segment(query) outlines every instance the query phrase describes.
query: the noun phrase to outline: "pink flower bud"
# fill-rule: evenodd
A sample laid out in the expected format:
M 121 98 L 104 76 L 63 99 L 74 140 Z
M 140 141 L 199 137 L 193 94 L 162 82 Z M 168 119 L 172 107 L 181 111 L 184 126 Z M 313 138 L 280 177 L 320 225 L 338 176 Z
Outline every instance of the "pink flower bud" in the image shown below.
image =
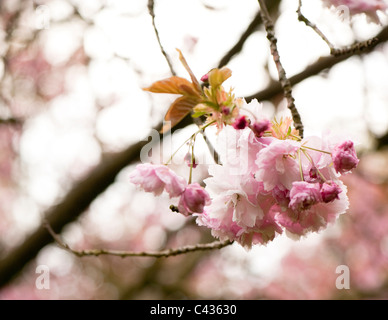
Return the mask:
M 200 80 L 203 82 L 206 82 L 204 83 L 208 82 L 209 78 L 209 76 L 210 75 L 206 74 L 202 76 Z
M 184 178 L 179 176 L 171 170 L 166 166 L 162 165 L 156 165 L 148 163 L 143 164 L 139 164 L 136 168 L 136 170 L 131 173 L 129 178 L 131 182 L 137 185 L 145 191 L 154 193 L 154 195 L 160 195 L 162 192 L 164 190 L 168 192 L 170 197 L 177 197 L 181 195 L 184 191 L 187 184 Z
M 319 176 L 318 169 L 316 167 L 312 167 L 309 171 L 309 177 L 311 180 L 315 180 L 319 178 Z
M 292 182 L 294 183 L 290 191 L 290 198 L 291 200 L 288 207 L 295 211 L 301 211 L 309 209 L 313 205 L 317 203 L 322 201 L 320 193 L 320 187 L 318 183 L 310 183 L 303 181 Z
M 196 168 L 197 166 L 197 162 L 196 164 L 195 157 L 193 160 L 192 158 L 192 154 L 189 152 L 185 155 L 184 160 L 189 167 L 190 167 Z M 192 164 L 192 159 L 193 161 L 193 162 Z
M 194 183 L 187 186 L 185 190 L 182 194 L 178 206 L 179 212 L 186 216 L 187 216 L 193 213 L 203 213 L 204 207 L 211 204 L 210 197 L 206 190 L 197 183 Z
M 330 181 L 322 184 L 320 192 L 323 202 L 328 203 L 334 201 L 335 199 L 339 199 L 339 193 L 343 192 L 342 191 L 342 190 L 337 184 L 332 181 Z
M 233 122 L 233 127 L 237 130 L 241 130 L 246 128 L 248 124 L 248 122 L 246 116 L 241 116 L 237 118 L 236 119 L 234 123 Z
M 337 172 L 342 174 L 348 172 L 354 168 L 358 165 L 359 161 L 356 154 L 353 142 L 348 140 L 342 143 L 335 146 L 332 153 L 332 156 L 334 167 Z
M 260 138 L 261 137 L 264 135 L 265 131 L 269 130 L 271 125 L 269 120 L 265 119 L 258 122 L 255 122 L 251 127 L 252 131 L 254 132 L 256 136 Z

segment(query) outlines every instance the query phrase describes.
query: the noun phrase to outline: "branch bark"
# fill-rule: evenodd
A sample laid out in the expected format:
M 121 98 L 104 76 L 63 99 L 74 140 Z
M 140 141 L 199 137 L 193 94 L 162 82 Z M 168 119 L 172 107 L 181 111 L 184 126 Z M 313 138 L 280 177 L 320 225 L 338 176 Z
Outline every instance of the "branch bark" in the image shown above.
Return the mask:
M 271 53 L 276 66 L 278 72 L 279 80 L 281 86 L 283 90 L 284 96 L 286 99 L 288 108 L 291 112 L 295 127 L 299 132 L 299 136 L 303 139 L 303 131 L 304 129 L 300 114 L 297 109 L 295 104 L 295 100 L 292 94 L 292 85 L 288 78 L 287 78 L 285 70 L 281 62 L 280 57 L 278 50 L 277 43 L 277 39 L 275 35 L 274 26 L 268 11 L 266 4 L 264 0 L 258 0 L 260 7 L 260 12 L 265 28 L 270 45 Z

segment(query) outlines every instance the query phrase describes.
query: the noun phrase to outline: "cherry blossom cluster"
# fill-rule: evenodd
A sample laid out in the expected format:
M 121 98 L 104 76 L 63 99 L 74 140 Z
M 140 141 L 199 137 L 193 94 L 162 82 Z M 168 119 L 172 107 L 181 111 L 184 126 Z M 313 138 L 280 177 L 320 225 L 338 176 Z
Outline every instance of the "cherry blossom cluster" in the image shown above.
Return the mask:
M 235 104 L 233 122 L 228 118 L 229 124 L 225 124 L 218 134 L 216 147 L 219 152 L 221 164 L 209 165 L 209 177 L 204 180 L 205 187 L 201 187 L 198 183 L 188 183 L 165 165 L 139 164 L 130 177 L 131 181 L 146 191 L 158 195 L 165 191 L 172 197 L 179 197 L 179 204 L 176 210 L 186 216 L 191 215 L 195 216 L 198 225 L 210 228 L 213 236 L 223 240 L 235 241 L 248 248 L 256 244 L 264 244 L 274 239 L 276 235 L 284 232 L 297 237 L 326 228 L 329 223 L 333 223 L 339 215 L 345 212 L 348 207 L 347 189 L 339 178 L 356 167 L 359 161 L 356 154 L 353 142 L 349 140 L 339 140 L 329 135 L 322 137 L 308 137 L 301 139 L 292 125 L 292 119 L 288 118 L 270 121 L 263 116 L 262 107 L 255 99 L 248 104 L 242 99 Z
M 288 234 L 298 237 L 323 229 L 348 209 L 347 188 L 339 179 L 340 175 L 348 172 L 357 166 L 359 161 L 356 155 L 353 142 L 349 140 L 342 141 L 329 136 L 300 138 L 292 127 L 290 118 L 279 122 L 273 121 L 269 130 L 259 135 L 248 126 L 243 129 L 225 128 L 219 135 L 219 143 L 228 145 L 221 155 L 223 165 L 215 165 L 209 168 L 210 177 L 205 180 L 206 186 L 205 190 L 211 195 L 212 203 L 204 208 L 204 212 L 196 215 L 198 224 L 211 228 L 213 236 L 223 239 L 231 239 L 248 248 L 255 244 L 265 244 L 286 229 Z M 253 115 L 260 114 L 260 105 L 256 100 L 245 106 L 250 109 L 256 109 Z M 253 122 L 252 116 L 247 115 L 248 122 Z

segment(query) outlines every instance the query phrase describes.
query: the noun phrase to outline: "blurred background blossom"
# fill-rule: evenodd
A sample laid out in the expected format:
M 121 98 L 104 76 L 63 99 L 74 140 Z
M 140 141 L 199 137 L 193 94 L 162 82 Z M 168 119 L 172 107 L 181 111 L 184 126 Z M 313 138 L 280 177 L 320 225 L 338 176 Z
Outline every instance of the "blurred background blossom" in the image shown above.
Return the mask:
M 388 299 L 388 293 L 388 94 L 388 37 L 366 55 L 355 55 L 312 73 L 294 86 L 295 99 L 304 123 L 306 136 L 330 131 L 355 140 L 360 162 L 353 174 L 344 177 L 350 200 L 350 209 L 333 225 L 323 232 L 295 241 L 282 235 L 266 246 L 257 246 L 248 252 L 236 244 L 217 251 L 192 253 L 166 259 L 145 258 L 89 257 L 79 258 L 58 247 L 49 237 L 39 242 L 30 235 L 41 229 L 43 219 L 54 213 L 76 193 L 77 199 L 90 198 L 88 203 L 73 201 L 70 212 L 65 212 L 56 227 L 67 244 L 78 249 L 105 248 L 138 251 L 154 250 L 212 241 L 209 230 L 171 211 L 168 196 L 155 197 L 137 190 L 127 177 L 137 163 L 138 151 L 133 149 L 160 121 L 174 97 L 148 94 L 140 89 L 170 75 L 170 70 L 159 48 L 146 1 L 92 0 L 51 0 L 43 1 L 1 0 L 0 8 L 0 299 L 333 299 Z M 156 1 L 154 6 L 155 22 L 164 48 L 178 74 L 186 78 L 175 48 L 181 49 L 198 78 L 219 65 L 251 24 L 241 51 L 227 59 L 227 65 L 233 72 L 225 87 L 233 87 L 237 96 L 246 97 L 256 95 L 271 87 L 277 77 L 263 27 L 257 20 L 258 1 L 174 0 Z M 329 48 L 318 36 L 296 18 L 297 0 L 268 1 L 276 27 L 282 61 L 289 77 L 310 70 L 329 56 Z M 318 0 L 304 2 L 303 12 L 339 47 L 370 38 L 388 28 L 388 18 L 379 11 L 381 25 L 371 23 L 362 15 L 347 20 Z M 275 93 L 263 101 L 265 115 L 285 114 L 286 106 L 280 95 Z M 350 269 L 350 290 L 336 289 L 336 267 L 344 264 Z M 47 265 L 50 271 L 50 289 L 38 289 L 35 284 L 38 265 Z M 171 149 L 176 148 L 195 131 L 195 126 L 191 125 L 176 133 L 170 141 Z M 206 165 L 199 165 L 194 171 L 194 180 L 201 182 L 207 175 Z M 117 164 L 118 159 L 123 159 L 114 177 L 104 176 L 105 168 Z M 90 188 L 82 188 L 84 182 L 99 175 L 101 179 Z M 187 173 L 188 167 L 177 164 L 171 167 L 182 175 Z M 205 148 L 195 148 L 207 157 Z M 177 154 L 183 160 L 186 150 Z

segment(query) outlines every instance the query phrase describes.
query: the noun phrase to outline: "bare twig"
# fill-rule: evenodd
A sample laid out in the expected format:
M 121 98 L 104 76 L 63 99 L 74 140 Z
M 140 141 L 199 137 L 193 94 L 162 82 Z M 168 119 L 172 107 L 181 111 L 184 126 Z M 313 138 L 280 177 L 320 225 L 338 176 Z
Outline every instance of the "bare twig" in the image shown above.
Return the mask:
M 267 39 L 269 40 L 271 53 L 277 69 L 280 83 L 282 87 L 284 95 L 287 101 L 287 106 L 291 112 L 295 127 L 299 131 L 299 135 L 303 138 L 303 133 L 304 129 L 302 121 L 299 113 L 295 105 L 295 101 L 292 95 L 292 88 L 291 83 L 287 77 L 284 69 L 280 60 L 280 57 L 277 46 L 277 39 L 275 35 L 273 23 L 270 16 L 264 0 L 258 0 L 261 9 L 260 12 L 265 28 L 267 35 Z
M 98 256 L 103 255 L 118 256 L 122 258 L 129 257 L 152 257 L 157 258 L 174 256 L 198 251 L 205 251 L 219 249 L 230 245 L 234 242 L 229 240 L 223 241 L 215 241 L 211 243 L 191 245 L 183 246 L 178 248 L 162 250 L 163 251 L 143 251 L 139 252 L 129 251 L 109 250 L 105 249 L 78 250 L 74 250 L 67 244 L 63 242 L 59 235 L 54 232 L 48 222 L 45 222 L 44 225 L 53 238 L 60 247 L 74 254 L 79 257 L 90 256 Z
M 377 34 L 375 38 L 379 39 L 369 47 L 361 52 L 352 53 L 348 53 L 340 56 L 331 56 L 321 57 L 312 64 L 308 66 L 301 72 L 289 78 L 289 80 L 293 86 L 307 79 L 312 76 L 317 75 L 321 72 L 329 69 L 353 56 L 366 54 L 373 51 L 375 47 L 388 41 L 388 27 L 386 27 Z M 282 93 L 282 89 L 281 85 L 277 82 L 273 82 L 268 85 L 265 89 L 255 93 L 245 98 L 249 103 L 252 99 L 256 99 L 260 101 L 269 100 L 273 98 Z
M 162 45 L 159 34 L 158 30 L 155 23 L 154 1 L 155 0 L 149 0 L 148 3 L 148 7 L 149 13 L 152 19 L 152 23 L 158 43 L 160 47 L 160 49 L 167 62 L 170 69 L 172 75 L 175 76 L 176 74 L 169 57 L 165 51 Z
M 298 16 L 298 20 L 305 23 L 309 27 L 317 33 L 326 43 L 329 46 L 331 55 L 337 56 L 349 54 L 354 54 L 360 52 L 369 48 L 375 44 L 379 39 L 375 37 L 361 42 L 357 42 L 349 46 L 342 48 L 336 48 L 329 40 L 319 28 L 306 17 L 303 15 L 301 10 L 302 6 L 302 0 L 299 0 L 299 3 L 297 11 Z

